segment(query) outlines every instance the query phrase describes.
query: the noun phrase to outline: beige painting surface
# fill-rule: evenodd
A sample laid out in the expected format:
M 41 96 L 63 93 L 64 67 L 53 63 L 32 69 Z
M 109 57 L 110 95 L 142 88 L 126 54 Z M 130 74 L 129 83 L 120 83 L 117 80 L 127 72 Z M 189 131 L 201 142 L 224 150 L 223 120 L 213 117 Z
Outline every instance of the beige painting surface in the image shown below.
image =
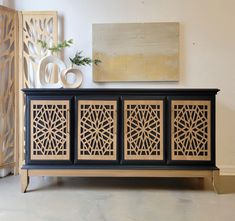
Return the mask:
M 93 80 L 97 82 L 131 81 L 178 81 L 179 77 L 179 23 L 175 23 L 136 23 L 128 24 L 130 23 L 116 24 L 93 24 L 93 59 L 98 59 L 102 61 L 99 65 L 93 65 Z

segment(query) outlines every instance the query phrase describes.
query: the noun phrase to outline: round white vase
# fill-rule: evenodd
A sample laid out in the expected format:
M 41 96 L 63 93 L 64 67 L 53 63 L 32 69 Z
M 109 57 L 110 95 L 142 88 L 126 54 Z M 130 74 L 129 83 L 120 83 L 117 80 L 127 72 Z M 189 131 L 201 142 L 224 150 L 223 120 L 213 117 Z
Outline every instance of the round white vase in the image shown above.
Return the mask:
M 81 85 L 83 78 L 82 73 L 79 69 L 75 68 L 70 68 L 63 70 L 60 77 L 61 82 L 63 87 L 66 88 L 77 88 Z M 74 80 L 73 83 L 70 83 L 68 79 L 68 76 L 71 72 L 74 76 Z

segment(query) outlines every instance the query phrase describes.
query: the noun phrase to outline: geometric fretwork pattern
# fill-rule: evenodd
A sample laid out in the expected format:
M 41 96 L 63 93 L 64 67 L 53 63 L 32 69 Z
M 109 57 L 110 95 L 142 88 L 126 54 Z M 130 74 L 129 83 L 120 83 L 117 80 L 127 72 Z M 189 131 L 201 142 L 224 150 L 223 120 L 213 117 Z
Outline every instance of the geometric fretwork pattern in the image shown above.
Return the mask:
M 163 100 L 127 100 L 123 102 L 125 107 L 124 118 L 124 147 L 125 151 L 124 160 L 163 160 Z
M 31 103 L 31 157 L 32 160 L 68 160 L 70 153 L 70 149 L 69 125 L 69 101 L 63 100 L 32 100 Z
M 211 158 L 210 151 L 211 153 L 211 141 L 210 129 L 211 125 L 210 106 L 210 101 L 194 100 L 178 100 L 176 101 L 172 101 L 171 119 L 171 148 L 172 160 L 210 160 Z
M 104 100 L 79 100 L 78 103 L 78 153 L 78 160 L 116 160 L 117 157 L 116 152 L 116 121 L 117 115 L 116 111 L 117 109 L 117 105 L 116 101 Z

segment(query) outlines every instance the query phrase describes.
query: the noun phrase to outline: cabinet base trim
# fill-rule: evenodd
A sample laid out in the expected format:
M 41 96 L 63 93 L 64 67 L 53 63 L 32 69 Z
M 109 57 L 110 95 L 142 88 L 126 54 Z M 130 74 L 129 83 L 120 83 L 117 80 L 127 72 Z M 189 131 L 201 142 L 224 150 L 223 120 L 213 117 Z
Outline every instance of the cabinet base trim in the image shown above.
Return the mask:
M 208 178 L 212 180 L 214 188 L 217 193 L 219 192 L 218 188 L 216 184 L 216 180 L 218 180 L 219 174 L 219 170 L 117 170 L 119 169 L 114 170 L 92 169 L 83 169 L 79 170 L 69 169 L 50 169 L 44 170 L 46 169 L 22 169 L 21 176 L 21 190 L 23 193 L 26 192 L 27 187 L 29 183 L 29 176 L 45 176 L 68 177 L 77 177 L 75 176 L 82 177 L 178 177 L 191 178 L 195 177 L 200 178 Z
M 214 171 L 210 170 L 103 170 L 97 169 L 93 170 L 89 169 L 83 170 L 85 169 L 79 170 L 59 170 L 55 169 L 41 170 L 34 169 L 32 170 L 28 170 L 28 175 L 31 176 L 69 176 L 74 177 L 72 176 L 89 177 L 212 177 Z

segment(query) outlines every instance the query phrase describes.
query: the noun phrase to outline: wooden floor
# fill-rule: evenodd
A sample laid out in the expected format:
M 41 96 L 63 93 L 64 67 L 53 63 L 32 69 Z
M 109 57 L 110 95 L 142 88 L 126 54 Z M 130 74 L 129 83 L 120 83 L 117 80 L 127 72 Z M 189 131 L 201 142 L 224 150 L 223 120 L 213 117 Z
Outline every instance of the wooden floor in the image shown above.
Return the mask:
M 29 220 L 38 221 L 49 221 L 54 220 L 61 221 L 66 220 L 91 221 L 154 221 L 158 220 L 177 221 L 182 221 L 187 220 L 194 221 L 206 221 L 211 220 L 215 221 L 228 220 L 233 220 L 235 216 L 235 193 L 217 194 L 213 191 L 212 183 L 201 178 L 98 178 L 63 178 L 41 177 L 32 177 L 28 188 L 28 192 L 23 195 L 20 191 L 20 178 L 17 176 L 10 176 L 0 180 L 0 221 L 25 221 Z

